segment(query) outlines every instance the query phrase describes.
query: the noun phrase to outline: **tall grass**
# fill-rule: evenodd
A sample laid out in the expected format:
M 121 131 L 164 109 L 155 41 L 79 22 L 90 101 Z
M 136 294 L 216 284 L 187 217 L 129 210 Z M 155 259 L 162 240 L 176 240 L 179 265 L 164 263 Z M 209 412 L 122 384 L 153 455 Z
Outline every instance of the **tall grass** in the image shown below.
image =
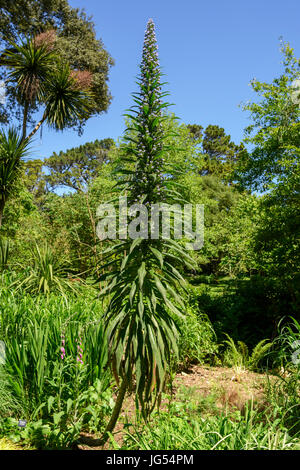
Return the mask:
M 18 411 L 20 405 L 14 395 L 10 383 L 8 376 L 3 365 L 0 365 L 0 417 L 5 415 L 10 416 L 14 414 L 14 413 Z
M 282 326 L 279 323 L 279 336 L 275 339 L 273 349 L 270 355 L 270 361 L 274 369 L 273 373 L 277 375 L 276 381 L 268 381 L 267 390 L 268 401 L 274 410 L 278 410 L 281 414 L 281 420 L 289 429 L 290 434 L 300 434 L 300 324 L 295 318 L 291 317 L 289 322 Z
M 53 295 L 47 298 L 41 295 L 34 298 L 28 295 L 20 296 L 0 289 L 0 336 L 6 346 L 6 357 L 5 370 L 11 390 L 22 406 L 22 415 L 26 417 L 34 416 L 41 417 L 45 415 L 45 406 L 50 396 L 56 396 L 59 392 L 62 400 L 74 399 L 75 393 L 86 391 L 97 379 L 102 381 L 103 390 L 109 386 L 109 376 L 106 369 L 107 361 L 107 345 L 100 316 L 102 312 L 98 303 L 89 299 L 68 299 Z M 78 352 L 79 342 L 83 351 L 83 365 L 78 362 L 79 357 Z M 76 391 L 76 384 L 81 389 Z
M 191 417 L 187 411 L 178 414 L 171 410 L 160 414 L 152 423 L 142 428 L 134 425 L 127 434 L 123 448 L 130 450 L 229 450 L 279 450 L 300 449 L 300 438 L 290 436 L 287 430 L 278 419 L 268 419 L 265 414 L 254 410 L 250 404 L 243 415 L 238 412 L 234 414 L 226 413 L 221 415 L 200 417 Z

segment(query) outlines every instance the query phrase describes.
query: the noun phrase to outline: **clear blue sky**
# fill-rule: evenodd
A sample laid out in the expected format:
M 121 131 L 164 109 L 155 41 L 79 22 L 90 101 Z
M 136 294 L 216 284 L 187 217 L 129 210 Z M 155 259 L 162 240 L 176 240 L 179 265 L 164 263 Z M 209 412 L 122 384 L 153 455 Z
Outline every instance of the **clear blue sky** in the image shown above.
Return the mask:
M 239 108 L 239 104 L 254 97 L 249 86 L 250 80 L 255 77 L 264 81 L 270 81 L 281 73 L 281 55 L 279 51 L 279 36 L 294 47 L 296 56 L 300 57 L 300 39 L 299 34 L 300 0 L 204 0 L 112 0 L 108 1 L 90 0 L 69 0 L 71 6 L 85 9 L 88 15 L 92 15 L 96 26 L 97 36 L 102 39 L 105 47 L 116 61 L 110 72 L 109 87 L 113 96 L 113 100 L 108 112 L 89 121 L 81 138 L 75 132 L 67 131 L 60 133 L 50 132 L 44 127 L 41 141 L 39 135 L 34 142 L 34 157 L 41 158 L 50 156 L 53 151 L 65 150 L 89 141 L 110 137 L 117 139 L 124 131 L 124 119 L 122 115 L 132 103 L 130 93 L 136 90 L 135 79 L 140 61 L 145 27 L 149 16 L 155 20 L 160 59 L 170 93 L 169 101 L 176 104 L 171 109 L 184 123 L 217 124 L 223 127 L 237 143 L 241 140 L 248 121 L 246 113 Z

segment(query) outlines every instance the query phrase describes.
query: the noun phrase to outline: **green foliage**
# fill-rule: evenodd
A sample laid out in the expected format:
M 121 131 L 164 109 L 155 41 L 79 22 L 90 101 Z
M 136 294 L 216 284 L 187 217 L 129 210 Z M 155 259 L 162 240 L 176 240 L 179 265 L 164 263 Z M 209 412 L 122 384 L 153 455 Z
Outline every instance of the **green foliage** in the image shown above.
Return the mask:
M 256 268 L 253 250 L 253 239 L 257 222 L 260 215 L 257 198 L 246 193 L 240 193 L 236 188 L 226 185 L 216 175 L 201 176 L 193 173 L 189 173 L 179 179 L 184 197 L 192 204 L 204 204 L 204 245 L 202 249 L 192 254 L 197 261 L 198 269 L 206 274 L 217 274 L 234 276 L 248 273 Z
M 289 375 L 294 372 L 299 370 L 299 362 L 300 354 L 299 356 L 300 342 L 300 325 L 296 318 L 287 316 L 280 319 L 278 326 L 277 335 L 273 343 L 273 347 L 270 356 L 270 364 L 274 370 L 281 371 Z
M 88 91 L 77 86 L 76 81 L 71 75 L 71 71 L 68 65 L 59 64 L 58 68 L 53 70 L 47 77 L 45 94 L 43 100 L 45 104 L 45 109 L 43 117 L 50 126 L 57 130 L 62 130 L 76 120 L 82 121 L 88 119 L 91 115 L 91 95 Z
M 174 365 L 172 365 L 175 369 L 188 368 L 192 364 L 214 363 L 218 362 L 217 356 L 218 350 L 217 338 L 212 325 L 207 315 L 201 312 L 199 308 L 197 293 L 199 289 L 189 287 L 186 302 L 186 313 L 185 318 L 179 321 L 180 335 L 178 345 L 179 354 L 178 359 L 174 358 Z
M 18 427 L 18 421 L 14 418 L 6 418 L 0 420 L 0 435 L 9 437 L 9 441 L 22 446 L 19 450 L 23 449 L 23 445 L 30 449 L 43 449 L 52 450 L 67 449 L 71 448 L 73 443 L 78 437 L 81 428 L 76 424 L 66 426 L 62 431 L 56 418 L 53 422 L 45 423 L 41 420 L 29 422 L 24 429 Z
M 216 337 L 214 331 L 210 322 L 206 315 L 194 313 L 191 311 L 187 313 L 185 320 L 180 321 L 180 330 L 179 347 L 178 345 L 179 352 L 178 363 L 177 367 L 188 368 L 190 364 L 196 363 L 200 364 L 207 363 L 214 363 L 217 359 L 218 346 L 216 342 Z
M 267 336 L 273 340 L 277 334 L 277 325 L 284 315 L 297 314 L 297 290 L 289 292 L 290 286 L 276 279 L 254 275 L 250 278 L 245 277 L 235 278 L 220 278 L 216 279 L 208 286 L 204 286 L 203 291 L 199 290 L 198 297 L 198 304 L 203 312 L 207 314 L 220 341 L 224 332 L 228 334 L 236 341 L 240 340 L 244 342 L 251 348 Z
M 99 270 L 102 262 L 102 251 L 108 246 L 105 241 L 100 244 L 96 233 L 97 224 L 96 215 L 96 211 L 99 205 L 111 199 L 111 194 L 114 181 L 111 176 L 110 169 L 105 166 L 101 175 L 94 180 L 85 191 L 80 191 L 62 197 L 50 192 L 45 198 L 43 204 L 43 211 L 40 222 L 44 230 L 46 229 L 45 235 L 49 243 L 56 254 L 56 256 L 66 258 L 72 262 L 71 268 L 78 273 L 84 273 L 84 276 L 96 274 L 96 276 L 100 274 Z
M 0 271 L 2 271 L 6 268 L 7 268 L 9 256 L 10 249 L 10 245 L 9 240 L 2 238 L 0 238 Z
M 223 360 L 224 364 L 228 366 L 232 366 L 242 368 L 246 368 L 254 371 L 259 370 L 259 366 L 261 362 L 266 356 L 270 350 L 273 344 L 266 339 L 259 342 L 253 349 L 251 355 L 249 355 L 248 346 L 243 342 L 238 340 L 237 345 L 230 336 L 226 333 L 227 340 L 223 341 L 227 345 L 227 349 L 225 351 Z
M 23 170 L 24 172 L 23 180 L 26 188 L 31 194 L 33 194 L 35 199 L 39 201 L 40 198 L 44 195 L 46 190 L 45 185 L 45 181 L 43 169 L 44 164 L 43 160 L 37 159 L 27 160 L 24 164 Z
M 230 135 L 226 135 L 224 129 L 216 125 L 209 125 L 204 132 L 202 145 L 204 157 L 202 166 L 201 167 L 201 174 L 205 175 L 210 174 L 217 175 L 224 181 L 232 184 L 234 176 L 234 171 L 240 160 L 241 160 L 242 154 L 246 152 L 244 145 L 242 144 L 238 146 L 231 141 Z
M 254 234 L 253 247 L 256 259 L 256 264 L 262 272 L 271 277 L 279 278 L 283 282 L 288 285 L 288 292 L 294 292 L 295 301 L 296 299 L 299 282 L 298 268 L 300 260 L 299 254 L 300 250 L 299 241 L 300 228 L 299 207 L 299 187 L 300 182 L 299 175 L 295 174 L 284 183 L 278 184 L 277 188 L 271 194 L 264 197 L 261 202 L 261 217 L 257 226 L 257 230 Z M 296 309 L 299 309 L 299 303 Z
M 5 416 L 14 415 L 12 414 L 18 411 L 19 405 L 18 401 L 14 395 L 6 372 L 4 367 L 0 362 L 0 416 Z
M 14 82 L 17 88 L 17 95 L 19 102 L 23 104 L 27 103 L 33 105 L 42 100 L 44 90 L 45 80 L 51 68 L 55 66 L 55 62 L 59 59 L 48 44 L 42 44 L 38 46 L 31 38 L 19 44 L 11 42 L 9 47 L 2 52 L 2 64 L 8 68 L 7 78 L 7 82 Z
M 22 160 L 27 154 L 27 142 L 22 141 L 16 130 L 12 128 L 10 128 L 7 133 L 1 130 L 0 133 L 0 229 L 1 227 L 4 208 L 7 201 L 12 194 L 16 186 L 16 181 L 20 175 L 21 165 Z
M 200 412 L 195 416 L 193 402 L 188 404 L 173 403 L 167 411 L 161 412 L 151 424 L 145 426 L 141 429 L 137 427 L 133 428 L 134 433 L 127 434 L 126 449 L 131 450 L 234 450 L 280 450 L 299 449 L 300 444 L 299 438 L 289 436 L 288 429 L 283 426 L 277 418 L 276 414 L 267 416 L 263 413 L 253 410 L 251 406 L 247 407 L 244 414 L 237 413 L 233 414 L 227 413 L 220 416 L 208 416 L 202 417 Z
M 274 341 L 273 347 L 270 356 L 270 362 L 273 368 L 275 374 L 277 370 L 277 381 L 269 380 L 266 388 L 269 401 L 274 410 L 282 410 L 282 421 L 290 430 L 290 435 L 297 435 L 300 431 L 300 406 L 299 402 L 300 390 L 300 323 L 293 317 L 278 324 L 279 334 Z
M 102 140 L 96 140 L 58 154 L 54 153 L 50 158 L 46 159 L 44 164 L 50 172 L 45 179 L 51 188 L 64 187 L 70 188 L 76 191 L 84 190 L 101 172 L 103 166 L 109 163 L 111 154 L 110 150 L 114 144 L 113 139 L 104 139 Z
M 0 336 L 6 344 L 6 361 L 2 368 L 5 378 L 2 382 L 1 397 L 7 397 L 7 408 L 1 418 L 0 429 L 11 410 L 16 418 L 25 418 L 30 422 L 27 436 L 36 446 L 63 446 L 70 445 L 82 429 L 97 431 L 102 430 L 106 417 L 111 411 L 113 404 L 111 392 L 108 388 L 111 380 L 107 367 L 107 345 L 98 304 L 91 300 L 64 300 L 54 296 L 33 298 L 25 295 L 21 297 L 10 294 L 3 290 L 0 294 L 1 313 L 0 322 L 1 329 Z M 82 353 L 82 363 L 79 361 Z M 33 433 L 34 428 L 38 434 Z

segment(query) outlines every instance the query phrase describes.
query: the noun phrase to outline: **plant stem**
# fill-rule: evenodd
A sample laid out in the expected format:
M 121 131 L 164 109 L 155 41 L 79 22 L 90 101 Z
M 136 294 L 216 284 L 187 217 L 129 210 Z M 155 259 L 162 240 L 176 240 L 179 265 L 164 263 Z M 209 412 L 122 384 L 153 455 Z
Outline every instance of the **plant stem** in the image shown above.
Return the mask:
M 128 385 L 127 377 L 124 377 L 122 381 L 121 385 L 119 389 L 116 401 L 109 423 L 108 423 L 104 432 L 100 439 L 94 439 L 82 437 L 80 439 L 80 443 L 86 444 L 91 447 L 99 446 L 103 446 L 107 442 L 109 435 L 113 431 L 118 420 L 120 414 L 127 389 Z
M 35 127 L 31 132 L 26 138 L 26 139 L 28 142 L 39 129 L 45 120 L 46 120 L 47 116 L 46 112 L 45 112 L 42 118 L 37 124 Z
M 24 107 L 23 123 L 22 128 L 22 140 L 23 142 L 26 138 L 27 124 L 28 113 L 29 109 L 29 102 L 26 100 Z

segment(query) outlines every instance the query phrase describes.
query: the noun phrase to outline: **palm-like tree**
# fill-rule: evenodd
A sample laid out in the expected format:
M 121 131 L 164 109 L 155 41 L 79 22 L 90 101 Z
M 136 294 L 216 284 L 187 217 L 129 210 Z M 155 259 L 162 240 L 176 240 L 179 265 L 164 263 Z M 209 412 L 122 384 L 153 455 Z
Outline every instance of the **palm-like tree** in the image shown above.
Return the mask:
M 0 226 L 1 226 L 5 204 L 12 191 L 21 166 L 22 157 L 24 157 L 29 142 L 44 122 L 57 130 L 62 130 L 74 121 L 88 118 L 91 113 L 91 97 L 87 80 L 80 82 L 80 73 L 73 73 L 68 65 L 61 63 L 55 51 L 54 41 L 46 43 L 35 38 L 31 38 L 21 44 L 11 43 L 11 47 L 3 52 L 0 58 L 0 64 L 8 68 L 7 80 L 15 85 L 17 98 L 24 109 L 22 131 L 21 138 L 13 128 L 6 134 L 1 130 L 0 137 Z M 43 115 L 32 131 L 27 136 L 28 117 L 31 109 L 35 109 L 37 105 L 44 106 Z
M 27 155 L 28 147 L 28 141 L 23 140 L 15 129 L 11 128 L 7 134 L 0 130 L 0 227 L 2 226 L 2 222 L 5 203 L 12 193 L 14 189 L 16 180 L 20 173 L 23 158 Z
M 82 89 L 77 86 L 76 78 L 72 76 L 69 64 L 61 65 L 47 75 L 44 85 L 42 95 L 42 100 L 45 105 L 44 113 L 41 119 L 27 137 L 28 140 L 37 132 L 41 125 L 45 122 L 56 130 L 62 130 L 76 119 L 83 120 L 89 117 L 91 113 L 91 95 L 87 89 Z
M 7 67 L 9 71 L 6 81 L 15 83 L 17 98 L 20 104 L 24 107 L 22 133 L 22 140 L 26 138 L 27 123 L 30 107 L 34 107 L 36 103 L 42 101 L 45 82 L 52 68 L 57 61 L 57 57 L 55 53 L 49 45 L 43 44 L 37 45 L 35 41 L 31 38 L 19 45 L 12 42 L 11 47 L 3 51 L 1 58 L 1 64 Z

